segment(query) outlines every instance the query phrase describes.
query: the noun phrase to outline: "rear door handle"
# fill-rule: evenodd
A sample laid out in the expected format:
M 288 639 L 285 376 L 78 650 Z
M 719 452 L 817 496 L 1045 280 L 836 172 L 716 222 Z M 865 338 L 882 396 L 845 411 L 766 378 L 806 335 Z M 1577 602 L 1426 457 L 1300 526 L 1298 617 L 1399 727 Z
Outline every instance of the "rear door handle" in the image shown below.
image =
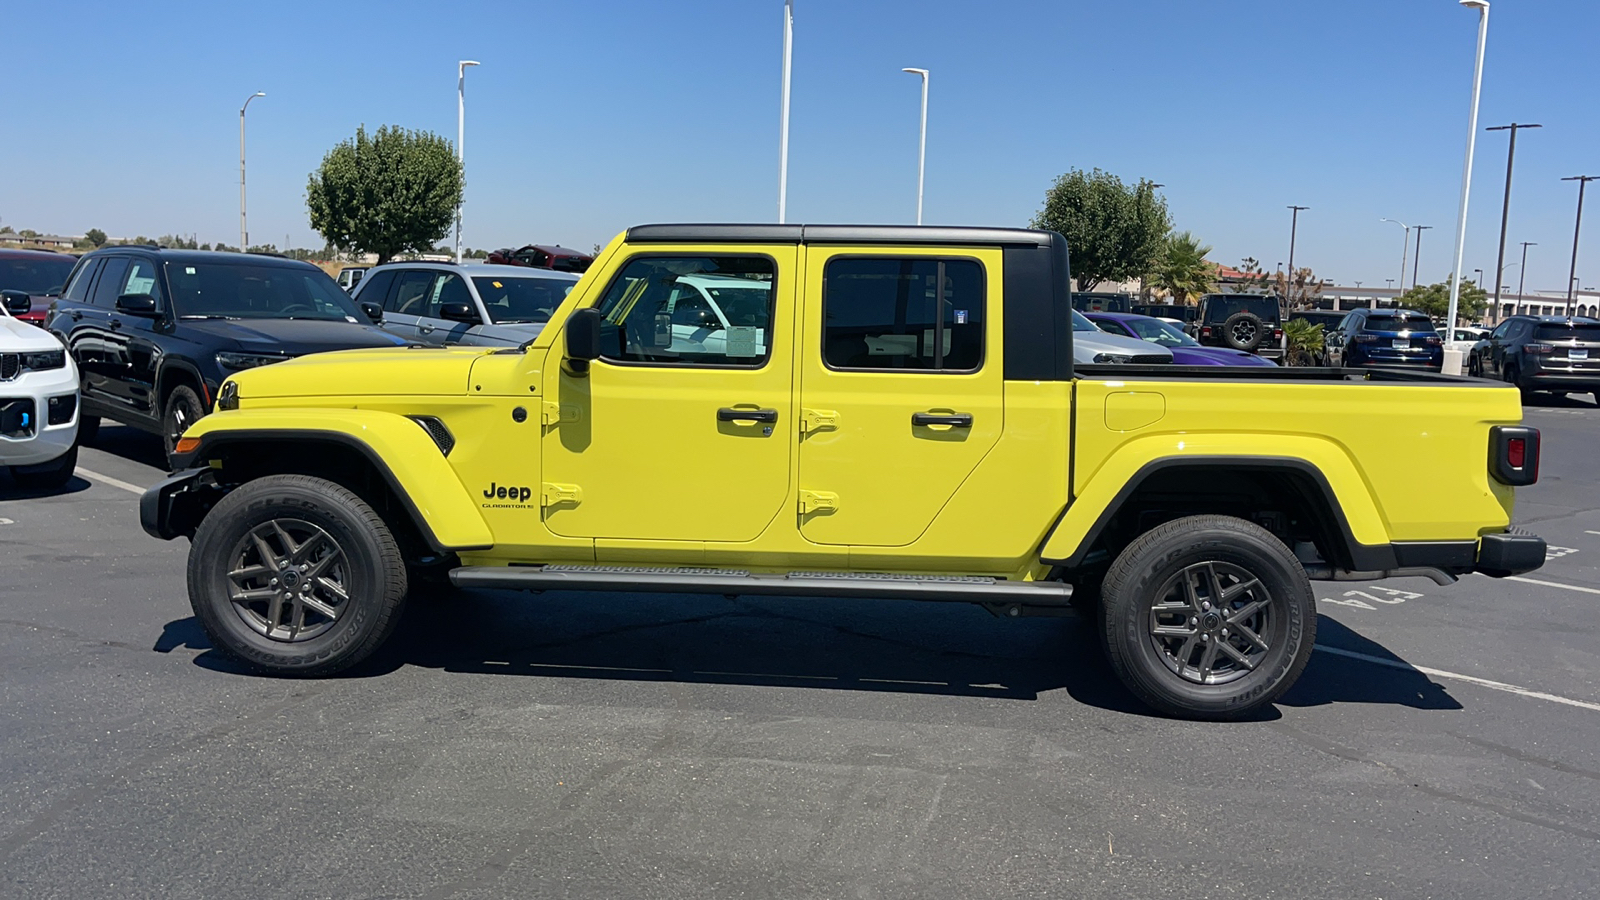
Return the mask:
M 750 421 L 771 424 L 778 422 L 778 412 L 774 409 L 758 409 L 720 408 L 717 413 L 717 421 L 722 422 Z
M 118 319 L 110 319 L 110 326 L 113 330 L 117 330 L 122 328 L 122 321 Z
M 940 425 L 961 428 L 970 428 L 973 424 L 973 416 L 969 414 L 956 413 L 950 414 L 923 412 L 912 413 L 911 420 L 913 426 L 923 426 Z
M 77 310 L 73 310 L 70 314 L 70 318 L 75 321 L 80 321 L 83 317 L 82 311 Z

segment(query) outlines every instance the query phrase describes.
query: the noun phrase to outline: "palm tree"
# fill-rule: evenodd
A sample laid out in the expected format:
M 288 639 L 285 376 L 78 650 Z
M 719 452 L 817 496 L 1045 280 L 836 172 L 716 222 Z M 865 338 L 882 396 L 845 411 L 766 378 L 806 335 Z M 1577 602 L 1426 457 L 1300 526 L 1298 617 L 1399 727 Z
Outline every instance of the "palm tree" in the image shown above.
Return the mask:
M 1175 298 L 1178 303 L 1188 303 L 1192 297 L 1212 292 L 1216 266 L 1205 259 L 1213 248 L 1203 244 L 1188 231 L 1168 235 L 1148 283 L 1157 293 Z
M 1293 366 L 1312 366 L 1321 361 L 1325 345 L 1322 325 L 1312 323 L 1304 319 L 1291 319 L 1284 324 L 1284 330 L 1288 345 L 1286 362 Z

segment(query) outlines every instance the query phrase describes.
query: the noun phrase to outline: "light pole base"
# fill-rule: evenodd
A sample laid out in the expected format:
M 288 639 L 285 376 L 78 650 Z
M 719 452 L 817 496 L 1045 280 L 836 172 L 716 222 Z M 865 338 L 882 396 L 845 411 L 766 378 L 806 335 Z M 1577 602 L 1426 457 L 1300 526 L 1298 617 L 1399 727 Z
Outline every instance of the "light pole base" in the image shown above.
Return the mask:
M 1443 352 L 1443 357 L 1441 374 L 1459 376 L 1463 374 L 1465 351 L 1459 346 L 1446 346 Z

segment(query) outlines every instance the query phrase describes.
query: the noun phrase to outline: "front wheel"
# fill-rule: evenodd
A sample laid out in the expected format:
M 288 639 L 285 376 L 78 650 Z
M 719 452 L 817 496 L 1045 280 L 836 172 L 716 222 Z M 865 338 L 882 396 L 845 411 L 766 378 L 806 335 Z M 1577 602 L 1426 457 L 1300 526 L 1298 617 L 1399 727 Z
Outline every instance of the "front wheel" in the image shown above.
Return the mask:
M 389 636 L 399 621 L 408 588 L 405 561 L 392 531 L 374 509 L 354 493 L 331 481 L 300 475 L 274 475 L 250 482 L 224 497 L 201 522 L 189 554 L 188 587 L 192 609 L 214 644 L 258 671 L 282 675 L 328 675 L 367 659 Z
M 65 486 L 74 475 L 79 449 L 74 445 L 63 455 L 47 463 L 24 467 L 12 467 L 11 474 L 13 479 L 19 487 L 29 490 L 53 490 Z
M 1223 720 L 1241 718 L 1273 702 L 1294 683 L 1308 662 L 1315 640 L 1316 603 L 1304 568 L 1282 542 L 1260 526 L 1237 518 L 1203 514 L 1171 521 L 1139 537 L 1118 556 L 1104 579 L 1104 641 L 1109 660 L 1124 684 L 1140 699 L 1161 713 L 1184 718 Z
M 166 453 L 170 461 L 174 453 L 176 444 L 188 427 L 205 415 L 206 411 L 199 397 L 191 387 L 180 385 L 172 390 L 163 407 L 162 431 Z

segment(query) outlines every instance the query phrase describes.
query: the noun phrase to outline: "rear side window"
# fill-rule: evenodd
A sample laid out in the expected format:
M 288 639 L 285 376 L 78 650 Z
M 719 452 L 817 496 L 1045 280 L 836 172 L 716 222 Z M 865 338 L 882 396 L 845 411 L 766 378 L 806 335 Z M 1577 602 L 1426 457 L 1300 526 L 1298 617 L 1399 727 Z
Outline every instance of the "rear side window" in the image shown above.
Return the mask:
M 834 369 L 903 370 L 938 372 L 968 372 L 980 369 L 984 355 L 985 286 L 982 264 L 970 259 L 904 258 L 844 258 L 831 259 L 825 267 L 823 290 L 823 353 L 826 364 Z
M 81 303 L 87 303 L 89 299 L 89 290 L 93 280 L 94 272 L 102 266 L 102 258 L 95 258 L 87 261 L 78 267 L 71 277 L 63 294 L 64 299 Z
M 1207 298 L 1206 321 L 1213 324 L 1223 322 L 1236 313 L 1243 312 L 1251 313 L 1266 322 L 1277 322 L 1279 317 L 1278 305 L 1275 299 L 1268 297 L 1245 295 L 1234 296 L 1214 295 Z
M 1561 341 L 1576 340 L 1582 342 L 1600 342 L 1600 325 L 1584 324 L 1567 325 L 1563 323 L 1542 323 L 1536 326 L 1534 338 L 1538 340 L 1545 341 Z
M 384 305 L 396 274 L 392 269 L 373 273 L 362 279 L 360 272 L 353 277 L 360 278 L 360 288 L 354 295 L 362 302 L 376 303 L 380 306 Z
M 633 258 L 610 285 L 598 307 L 602 317 L 602 358 L 612 362 L 672 365 L 758 368 L 766 363 L 773 337 L 775 264 L 771 257 L 646 257 Z

